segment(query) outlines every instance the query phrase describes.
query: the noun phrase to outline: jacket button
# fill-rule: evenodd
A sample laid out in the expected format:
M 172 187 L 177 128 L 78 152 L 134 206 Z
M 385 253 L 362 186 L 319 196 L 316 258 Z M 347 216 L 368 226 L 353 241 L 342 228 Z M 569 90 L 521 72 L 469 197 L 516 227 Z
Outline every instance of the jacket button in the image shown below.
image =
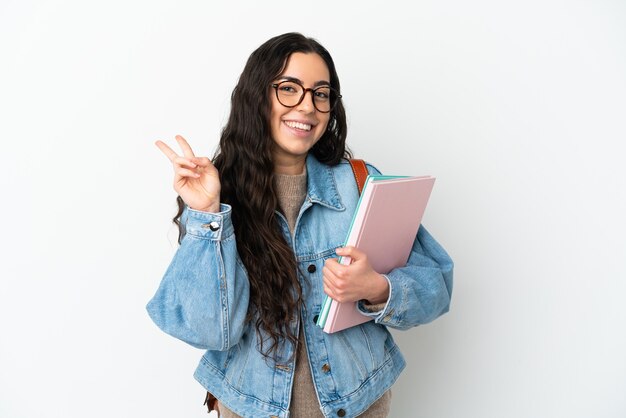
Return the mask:
M 346 414 L 345 410 L 344 409 L 340 409 L 337 411 L 337 415 L 340 417 L 344 417 Z
M 319 316 L 320 315 L 315 315 L 313 318 L 314 323 L 317 323 Z
M 307 269 L 308 272 L 310 273 L 314 273 L 316 270 L 316 266 L 314 264 L 310 264 Z
M 322 371 L 325 373 L 331 372 L 330 371 L 331 369 L 329 365 L 328 364 L 324 364 L 322 367 Z
M 208 224 L 204 224 L 200 226 L 203 228 L 208 228 L 212 231 L 214 232 L 220 229 L 220 224 L 217 222 L 213 221 Z

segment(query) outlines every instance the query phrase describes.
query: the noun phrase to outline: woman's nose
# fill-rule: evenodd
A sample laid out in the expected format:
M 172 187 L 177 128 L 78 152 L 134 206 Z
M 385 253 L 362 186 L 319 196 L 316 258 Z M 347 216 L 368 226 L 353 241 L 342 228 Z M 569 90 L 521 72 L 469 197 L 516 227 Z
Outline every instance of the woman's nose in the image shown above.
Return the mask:
M 298 106 L 298 110 L 301 110 L 305 112 L 310 113 L 314 112 L 316 109 L 314 105 L 314 95 L 313 97 L 314 92 L 311 90 L 307 90 L 304 92 L 304 96 L 301 102 Z M 307 98 L 307 93 L 311 93 L 308 96 Z

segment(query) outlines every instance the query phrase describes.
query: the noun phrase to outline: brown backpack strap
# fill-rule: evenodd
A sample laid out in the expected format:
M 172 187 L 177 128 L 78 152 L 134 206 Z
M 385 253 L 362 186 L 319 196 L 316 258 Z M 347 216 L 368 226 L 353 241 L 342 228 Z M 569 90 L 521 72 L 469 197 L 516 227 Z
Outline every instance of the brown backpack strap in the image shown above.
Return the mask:
M 352 170 L 354 174 L 358 189 L 360 195 L 365 184 L 366 179 L 368 175 L 368 171 L 364 160 L 358 159 L 349 159 L 351 166 Z
M 208 409 L 209 414 L 212 410 L 216 410 L 219 416 L 220 412 L 218 403 L 218 399 L 211 394 L 211 393 L 207 391 L 207 394 L 205 400 L 204 405 L 206 405 Z

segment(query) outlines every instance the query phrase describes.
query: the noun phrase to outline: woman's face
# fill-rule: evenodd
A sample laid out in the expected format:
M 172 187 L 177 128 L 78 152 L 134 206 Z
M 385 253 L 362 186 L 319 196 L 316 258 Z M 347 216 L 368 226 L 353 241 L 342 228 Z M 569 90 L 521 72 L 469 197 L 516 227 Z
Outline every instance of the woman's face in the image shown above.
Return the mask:
M 277 99 L 275 89 L 270 90 L 272 106 L 270 118 L 271 134 L 274 142 L 273 153 L 274 164 L 277 172 L 292 174 L 298 174 L 302 172 L 305 159 L 308 152 L 322 136 L 326 129 L 330 118 L 330 113 L 323 113 L 318 111 L 313 104 L 312 92 L 306 92 L 302 102 L 293 108 L 283 106 Z M 315 53 L 304 53 L 296 52 L 289 57 L 285 69 L 274 82 L 279 82 L 286 79 L 297 80 L 306 88 L 313 88 L 323 85 L 330 86 L 330 77 L 328 68 L 322 57 Z

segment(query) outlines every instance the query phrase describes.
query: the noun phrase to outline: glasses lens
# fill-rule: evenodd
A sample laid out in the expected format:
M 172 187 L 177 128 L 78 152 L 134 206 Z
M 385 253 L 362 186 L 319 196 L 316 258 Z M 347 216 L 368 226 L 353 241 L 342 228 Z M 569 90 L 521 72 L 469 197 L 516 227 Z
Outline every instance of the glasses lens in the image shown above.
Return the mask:
M 279 102 L 285 106 L 291 107 L 297 105 L 301 97 L 303 92 L 303 88 L 298 84 L 294 82 L 289 81 L 285 81 L 278 84 L 277 90 L 277 95 Z
M 324 112 L 328 112 L 331 110 L 332 106 L 336 99 L 334 96 L 332 89 L 328 86 L 317 87 L 313 92 L 314 102 L 315 106 L 319 111 Z

